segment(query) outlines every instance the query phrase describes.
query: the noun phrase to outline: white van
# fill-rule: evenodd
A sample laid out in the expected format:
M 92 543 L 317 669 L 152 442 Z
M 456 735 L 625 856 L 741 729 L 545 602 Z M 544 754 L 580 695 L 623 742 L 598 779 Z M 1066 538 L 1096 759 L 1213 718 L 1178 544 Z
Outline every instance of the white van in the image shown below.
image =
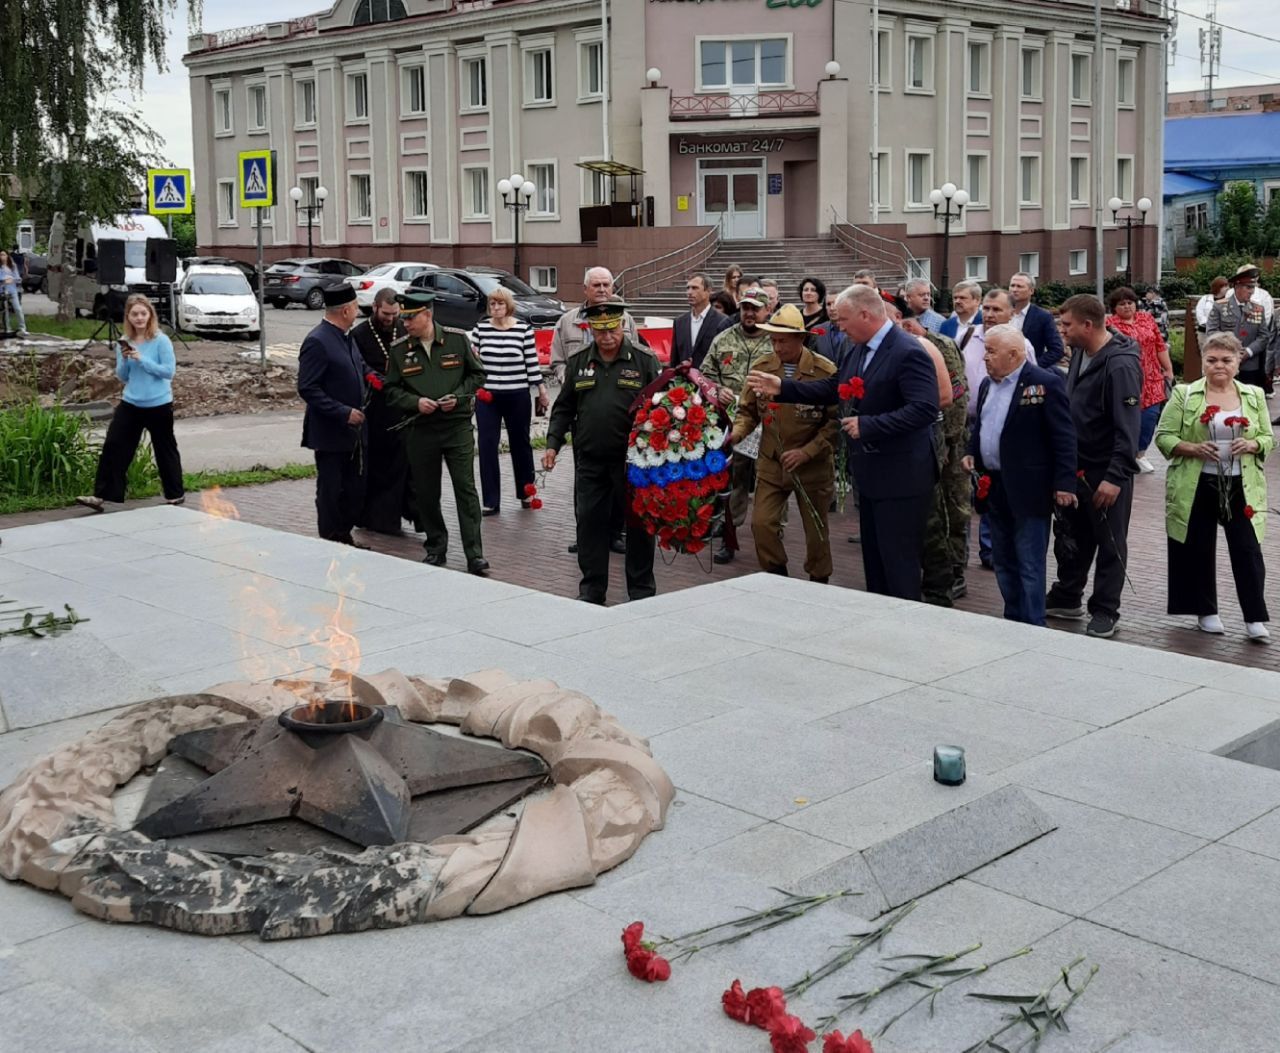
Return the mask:
M 167 231 L 159 219 L 146 213 L 135 212 L 117 216 L 112 223 L 82 225 L 76 235 L 74 251 L 74 268 L 70 275 L 65 274 L 63 254 L 66 235 L 63 213 L 55 213 L 51 227 L 48 256 L 48 296 L 56 302 L 60 298 L 63 280 L 69 278 L 73 285 L 72 300 L 77 316 L 83 311 L 103 320 L 110 310 L 118 320 L 122 318 L 124 301 L 133 293 L 141 293 L 149 297 L 163 316 L 168 316 L 168 286 L 148 283 L 146 279 L 146 242 L 148 238 L 168 238 Z M 99 283 L 97 272 L 97 259 L 100 243 L 106 240 L 122 240 L 125 244 L 125 284 L 108 287 Z M 181 283 L 184 274 L 179 263 L 175 282 Z

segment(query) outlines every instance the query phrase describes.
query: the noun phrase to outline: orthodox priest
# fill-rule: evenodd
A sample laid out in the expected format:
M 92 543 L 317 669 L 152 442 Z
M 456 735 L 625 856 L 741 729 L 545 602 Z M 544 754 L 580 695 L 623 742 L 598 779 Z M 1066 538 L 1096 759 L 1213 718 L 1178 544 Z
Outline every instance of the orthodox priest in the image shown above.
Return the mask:
M 402 419 L 403 414 L 388 404 L 379 383 L 372 381 L 369 400 L 365 411 L 368 423 L 368 462 L 364 503 L 357 524 L 365 529 L 388 535 L 402 534 L 401 519 L 413 519 L 412 502 L 409 493 L 408 462 L 401 436 L 389 429 Z M 352 338 L 361 355 L 367 371 L 375 375 L 379 382 L 387 374 L 389 349 L 396 340 L 407 339 L 394 289 L 384 288 L 375 295 L 371 317 L 352 330 Z

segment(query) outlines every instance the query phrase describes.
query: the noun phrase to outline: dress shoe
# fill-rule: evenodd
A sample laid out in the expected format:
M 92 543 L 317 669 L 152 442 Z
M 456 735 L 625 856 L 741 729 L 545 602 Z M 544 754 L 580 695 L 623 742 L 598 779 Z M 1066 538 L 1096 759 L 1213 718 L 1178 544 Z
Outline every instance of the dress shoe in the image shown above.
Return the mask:
M 178 506 L 185 504 L 185 495 L 175 498 L 165 500 L 166 505 Z
M 860 544 L 861 540 L 860 535 L 856 534 L 850 534 L 847 538 L 848 543 L 855 544 Z
M 578 551 L 578 546 L 576 542 L 567 546 L 567 551 L 572 554 L 576 554 Z
M 613 553 L 626 554 L 626 547 L 625 536 L 620 535 L 611 539 L 610 545 L 610 549 Z
M 468 560 L 467 567 L 469 573 L 480 576 L 485 576 L 491 567 L 487 559 L 479 558 L 477 559 Z
M 829 576 L 816 576 L 810 575 L 809 580 L 814 583 L 827 584 L 829 583 Z
M 482 507 L 482 517 L 487 517 L 499 514 L 500 509 L 496 508 Z
M 422 562 L 429 565 L 443 567 L 446 563 L 446 556 L 444 553 L 434 554 L 429 553 L 423 558 Z
M 726 564 L 732 561 L 735 557 L 734 551 L 722 546 L 716 550 L 713 556 L 713 561 L 717 564 Z
M 102 512 L 104 509 L 104 500 L 95 496 L 79 496 L 75 498 L 76 503 L 89 508 L 96 512 Z

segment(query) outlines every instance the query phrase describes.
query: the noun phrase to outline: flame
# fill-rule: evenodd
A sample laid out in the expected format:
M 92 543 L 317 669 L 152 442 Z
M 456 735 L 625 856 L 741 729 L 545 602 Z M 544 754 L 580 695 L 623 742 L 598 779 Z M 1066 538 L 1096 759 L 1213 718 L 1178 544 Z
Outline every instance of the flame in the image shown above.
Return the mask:
M 239 520 L 241 517 L 235 505 L 222 496 L 222 488 L 215 486 L 200 492 L 199 499 L 201 510 L 207 514 L 217 518 Z
M 298 641 L 304 637 L 304 628 L 286 618 L 283 613 L 269 598 L 269 592 L 278 587 L 279 583 L 255 573 L 250 583 L 240 590 L 241 632 L 246 642 L 255 638 L 270 641 L 284 648 L 287 641 Z M 261 681 L 283 675 L 297 672 L 308 665 L 297 644 L 263 655 L 253 655 L 242 652 L 242 663 L 250 680 Z
M 363 588 L 353 575 L 340 575 L 338 559 L 332 559 L 325 579 L 336 592 L 336 601 L 327 623 L 310 635 L 311 642 L 324 648 L 326 661 L 330 670 L 330 678 L 343 686 L 349 700 L 351 695 L 352 677 L 360 670 L 362 653 L 359 641 L 353 631 L 354 621 L 346 609 L 348 593 L 353 590 L 362 592 Z M 349 719 L 356 719 L 354 706 L 351 706 Z

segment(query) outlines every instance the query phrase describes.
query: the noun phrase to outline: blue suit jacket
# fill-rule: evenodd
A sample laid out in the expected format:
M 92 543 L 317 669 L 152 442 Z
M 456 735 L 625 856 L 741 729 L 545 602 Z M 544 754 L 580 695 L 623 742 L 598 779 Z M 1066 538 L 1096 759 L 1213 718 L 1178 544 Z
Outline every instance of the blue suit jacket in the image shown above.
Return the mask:
M 1052 515 L 1054 491 L 1076 492 L 1076 433 L 1064 379 L 1056 370 L 1043 369 L 1028 361 L 1022 368 L 1000 438 L 1001 485 L 1014 518 L 1045 517 Z M 982 410 L 991 388 L 990 378 L 982 380 L 978 396 L 978 407 L 970 440 L 970 451 L 980 472 L 986 470 L 981 457 Z
M 362 408 L 364 401 L 364 362 L 350 337 L 328 321 L 322 321 L 304 339 L 299 354 L 297 389 L 306 404 L 301 445 L 317 451 L 348 452 L 363 438 L 364 426 L 354 427 L 348 423 L 350 410 Z
M 1063 342 L 1054 319 L 1049 311 L 1033 303 L 1029 305 L 1022 329 L 1024 337 L 1031 342 L 1036 354 L 1036 363 L 1042 368 L 1049 368 L 1061 360 L 1064 354 Z
M 839 403 L 838 385 L 859 374 L 864 382 L 864 396 L 850 407 L 860 419 L 860 438 L 849 442 L 850 463 L 860 495 L 873 500 L 920 496 L 932 490 L 938 475 L 931 428 L 939 412 L 938 381 L 933 362 L 915 338 L 896 327 L 889 329 L 868 368 L 861 369 L 866 345 L 856 345 L 837 374 L 824 380 L 808 381 L 783 380 L 779 401 L 826 405 Z

